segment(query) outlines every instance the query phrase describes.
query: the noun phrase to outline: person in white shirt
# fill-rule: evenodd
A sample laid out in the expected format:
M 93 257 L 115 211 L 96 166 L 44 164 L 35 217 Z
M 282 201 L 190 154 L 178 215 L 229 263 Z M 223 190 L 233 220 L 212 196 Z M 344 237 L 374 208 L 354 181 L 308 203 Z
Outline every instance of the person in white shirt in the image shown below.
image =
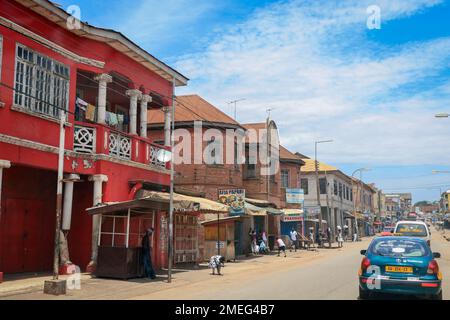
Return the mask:
M 297 231 L 293 228 L 292 229 L 290 232 L 290 238 L 294 247 L 295 251 L 296 252 L 299 245 L 298 239 L 298 235 Z M 292 250 L 291 248 L 290 252 Z
M 280 256 L 280 252 L 283 251 L 284 255 L 285 258 L 286 256 L 286 246 L 283 240 L 279 237 L 277 238 L 278 250 L 278 256 Z

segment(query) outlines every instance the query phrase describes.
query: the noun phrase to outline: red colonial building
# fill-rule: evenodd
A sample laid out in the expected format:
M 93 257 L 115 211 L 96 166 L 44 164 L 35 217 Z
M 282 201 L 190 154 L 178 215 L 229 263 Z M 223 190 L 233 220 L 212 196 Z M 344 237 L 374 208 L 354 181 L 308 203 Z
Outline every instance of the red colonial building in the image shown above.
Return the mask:
M 96 265 L 99 218 L 86 214 L 86 209 L 102 203 L 121 202 L 133 199 L 140 187 L 164 192 L 170 184 L 169 163 L 160 163 L 155 155 L 164 146 L 152 143 L 153 139 L 147 136 L 147 110 L 170 106 L 174 87 L 187 85 L 188 79 L 142 49 L 118 32 L 95 27 L 84 23 L 68 25 L 69 15 L 63 10 L 46 0 L 0 0 L 0 255 L 0 272 L 10 273 L 48 271 L 52 269 L 54 244 L 58 155 L 60 130 L 59 121 L 61 110 L 66 110 L 64 172 L 64 202 L 62 227 L 67 240 L 71 261 L 83 268 Z M 163 241 L 158 232 L 163 211 L 159 210 L 144 221 L 155 227 L 154 247 L 159 249 L 158 241 Z M 162 266 L 165 253 L 154 249 L 155 265 Z M 117 234 L 115 246 L 124 241 L 116 227 L 111 232 Z

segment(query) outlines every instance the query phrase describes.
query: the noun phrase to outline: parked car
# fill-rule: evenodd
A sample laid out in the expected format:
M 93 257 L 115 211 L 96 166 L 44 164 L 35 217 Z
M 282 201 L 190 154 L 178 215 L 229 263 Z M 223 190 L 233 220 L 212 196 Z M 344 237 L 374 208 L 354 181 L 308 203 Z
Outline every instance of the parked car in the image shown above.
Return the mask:
M 425 222 L 419 221 L 415 221 L 403 220 L 405 221 L 400 221 L 396 223 L 394 233 L 396 235 L 424 238 L 427 242 L 430 247 L 431 243 L 431 233 L 428 227 Z
M 373 294 L 380 293 L 408 295 L 427 297 L 438 300 L 442 300 L 442 276 L 436 258 L 440 258 L 440 253 L 433 253 L 424 239 L 416 237 L 391 236 L 389 237 L 378 237 L 373 239 L 367 250 L 361 250 L 361 254 L 364 255 L 359 271 L 359 295 L 360 299 L 369 299 Z

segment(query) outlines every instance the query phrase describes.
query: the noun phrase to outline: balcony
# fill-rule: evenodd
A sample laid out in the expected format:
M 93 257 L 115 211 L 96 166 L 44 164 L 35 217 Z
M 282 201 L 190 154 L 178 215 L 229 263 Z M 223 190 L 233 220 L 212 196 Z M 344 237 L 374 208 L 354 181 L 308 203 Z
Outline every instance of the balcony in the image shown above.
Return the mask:
M 80 122 L 76 121 L 74 125 L 73 146 L 73 150 L 78 153 L 96 155 L 106 155 L 114 159 L 125 161 L 131 161 L 141 163 L 161 169 L 166 169 L 170 168 L 170 163 L 165 163 L 158 160 L 159 151 L 163 149 L 169 150 L 171 148 L 151 143 L 148 139 L 116 131 L 104 125 Z

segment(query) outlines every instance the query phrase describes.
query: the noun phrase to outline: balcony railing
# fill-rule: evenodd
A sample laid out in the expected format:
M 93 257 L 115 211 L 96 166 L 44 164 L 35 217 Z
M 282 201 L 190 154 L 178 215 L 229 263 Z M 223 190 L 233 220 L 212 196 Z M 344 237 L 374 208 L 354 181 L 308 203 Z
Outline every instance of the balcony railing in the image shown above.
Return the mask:
M 166 167 L 166 163 L 159 160 L 158 159 L 158 155 L 161 149 L 162 151 L 163 149 L 158 147 L 154 145 L 151 145 L 149 149 L 149 160 L 150 164 L 164 168 Z
M 109 153 L 111 156 L 115 156 L 121 158 L 127 159 L 131 159 L 131 138 L 128 137 L 117 133 L 113 133 L 111 132 L 109 136 Z
M 97 124 L 77 122 L 74 124 L 73 151 L 85 154 L 103 154 L 115 158 L 137 162 L 148 165 L 167 169 L 170 164 L 159 160 L 161 155 L 160 150 L 170 150 L 170 148 L 150 142 L 149 139 L 130 135 L 112 130 L 108 127 Z
M 81 153 L 90 154 L 94 154 L 96 151 L 96 129 L 93 127 L 87 127 L 78 125 L 74 125 L 74 151 Z

